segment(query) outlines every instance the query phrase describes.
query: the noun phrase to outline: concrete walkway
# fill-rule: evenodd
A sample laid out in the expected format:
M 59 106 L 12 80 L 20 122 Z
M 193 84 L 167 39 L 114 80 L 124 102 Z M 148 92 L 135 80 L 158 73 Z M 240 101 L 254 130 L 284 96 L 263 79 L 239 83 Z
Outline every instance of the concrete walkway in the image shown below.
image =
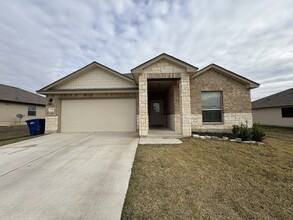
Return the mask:
M 180 134 L 178 134 L 174 131 L 170 129 L 165 127 L 160 127 L 162 128 L 153 128 L 149 130 L 149 132 L 148 136 L 144 137 L 140 137 L 139 144 L 162 144 L 180 144 L 183 142 L 178 138 L 180 138 L 184 137 Z
M 121 212 L 128 186 L 132 166 L 138 141 L 137 133 L 64 133 L 62 134 L 53 134 L 13 144 L 0 147 L 0 219 L 120 219 Z

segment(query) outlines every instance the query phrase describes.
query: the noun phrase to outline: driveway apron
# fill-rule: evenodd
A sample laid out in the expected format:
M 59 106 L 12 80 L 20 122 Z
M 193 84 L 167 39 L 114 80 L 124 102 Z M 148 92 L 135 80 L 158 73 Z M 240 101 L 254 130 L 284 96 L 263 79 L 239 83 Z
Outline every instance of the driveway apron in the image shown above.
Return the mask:
M 0 219 L 120 219 L 121 211 L 127 190 L 133 162 L 138 141 L 137 133 L 108 133 L 65 133 L 53 134 L 13 144 L 0 147 Z

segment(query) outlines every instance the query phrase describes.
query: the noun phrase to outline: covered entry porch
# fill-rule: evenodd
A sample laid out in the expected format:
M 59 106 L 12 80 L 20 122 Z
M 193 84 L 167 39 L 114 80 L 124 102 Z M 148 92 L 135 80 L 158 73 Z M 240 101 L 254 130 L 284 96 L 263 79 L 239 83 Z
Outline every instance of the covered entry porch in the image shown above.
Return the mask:
M 165 131 L 167 130 L 174 131 L 179 134 L 181 133 L 181 129 L 180 122 L 181 121 L 180 114 L 179 91 L 179 79 L 151 79 L 147 80 L 148 86 L 148 111 L 149 129 L 156 131 Z
M 184 136 L 191 136 L 191 117 L 190 94 L 190 75 L 195 73 L 198 68 L 164 53 L 142 64 L 131 70 L 135 80 L 139 87 L 138 106 L 139 113 L 138 118 L 138 128 L 140 136 L 149 136 L 149 130 L 155 127 L 164 127 Z
M 191 135 L 191 122 L 190 101 L 189 78 L 188 74 L 164 74 L 167 78 L 158 78 L 163 75 L 149 75 L 149 77 L 144 79 L 144 82 L 139 82 L 139 116 L 138 118 L 139 136 L 147 136 L 151 134 L 168 130 L 176 135 L 189 136 Z

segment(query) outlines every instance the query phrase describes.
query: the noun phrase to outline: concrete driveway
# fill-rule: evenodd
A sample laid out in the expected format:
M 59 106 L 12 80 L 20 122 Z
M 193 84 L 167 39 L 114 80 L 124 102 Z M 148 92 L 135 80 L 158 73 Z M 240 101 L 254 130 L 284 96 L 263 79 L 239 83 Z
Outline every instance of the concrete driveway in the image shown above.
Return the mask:
M 138 138 L 136 133 L 63 133 L 59 134 L 53 134 L 13 144 L 0 147 L 0 219 L 120 219 L 121 212 L 128 185 L 136 149 L 138 142 Z

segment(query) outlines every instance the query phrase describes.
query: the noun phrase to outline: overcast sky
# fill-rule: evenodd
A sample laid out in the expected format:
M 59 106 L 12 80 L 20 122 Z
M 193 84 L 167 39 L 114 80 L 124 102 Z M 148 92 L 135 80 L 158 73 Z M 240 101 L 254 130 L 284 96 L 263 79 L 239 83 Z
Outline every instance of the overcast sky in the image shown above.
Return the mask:
M 293 0 L 216 0 L 173 1 L 105 0 L 72 1 L 50 0 L 2 0 L 0 4 L 0 83 L 15 86 L 31 91 L 35 91 L 72 72 L 95 60 L 122 73 L 126 73 L 138 65 L 164 52 L 190 63 L 201 69 L 212 62 L 261 84 L 260 88 L 252 90 L 252 99 L 257 99 L 282 90 L 293 87 Z

